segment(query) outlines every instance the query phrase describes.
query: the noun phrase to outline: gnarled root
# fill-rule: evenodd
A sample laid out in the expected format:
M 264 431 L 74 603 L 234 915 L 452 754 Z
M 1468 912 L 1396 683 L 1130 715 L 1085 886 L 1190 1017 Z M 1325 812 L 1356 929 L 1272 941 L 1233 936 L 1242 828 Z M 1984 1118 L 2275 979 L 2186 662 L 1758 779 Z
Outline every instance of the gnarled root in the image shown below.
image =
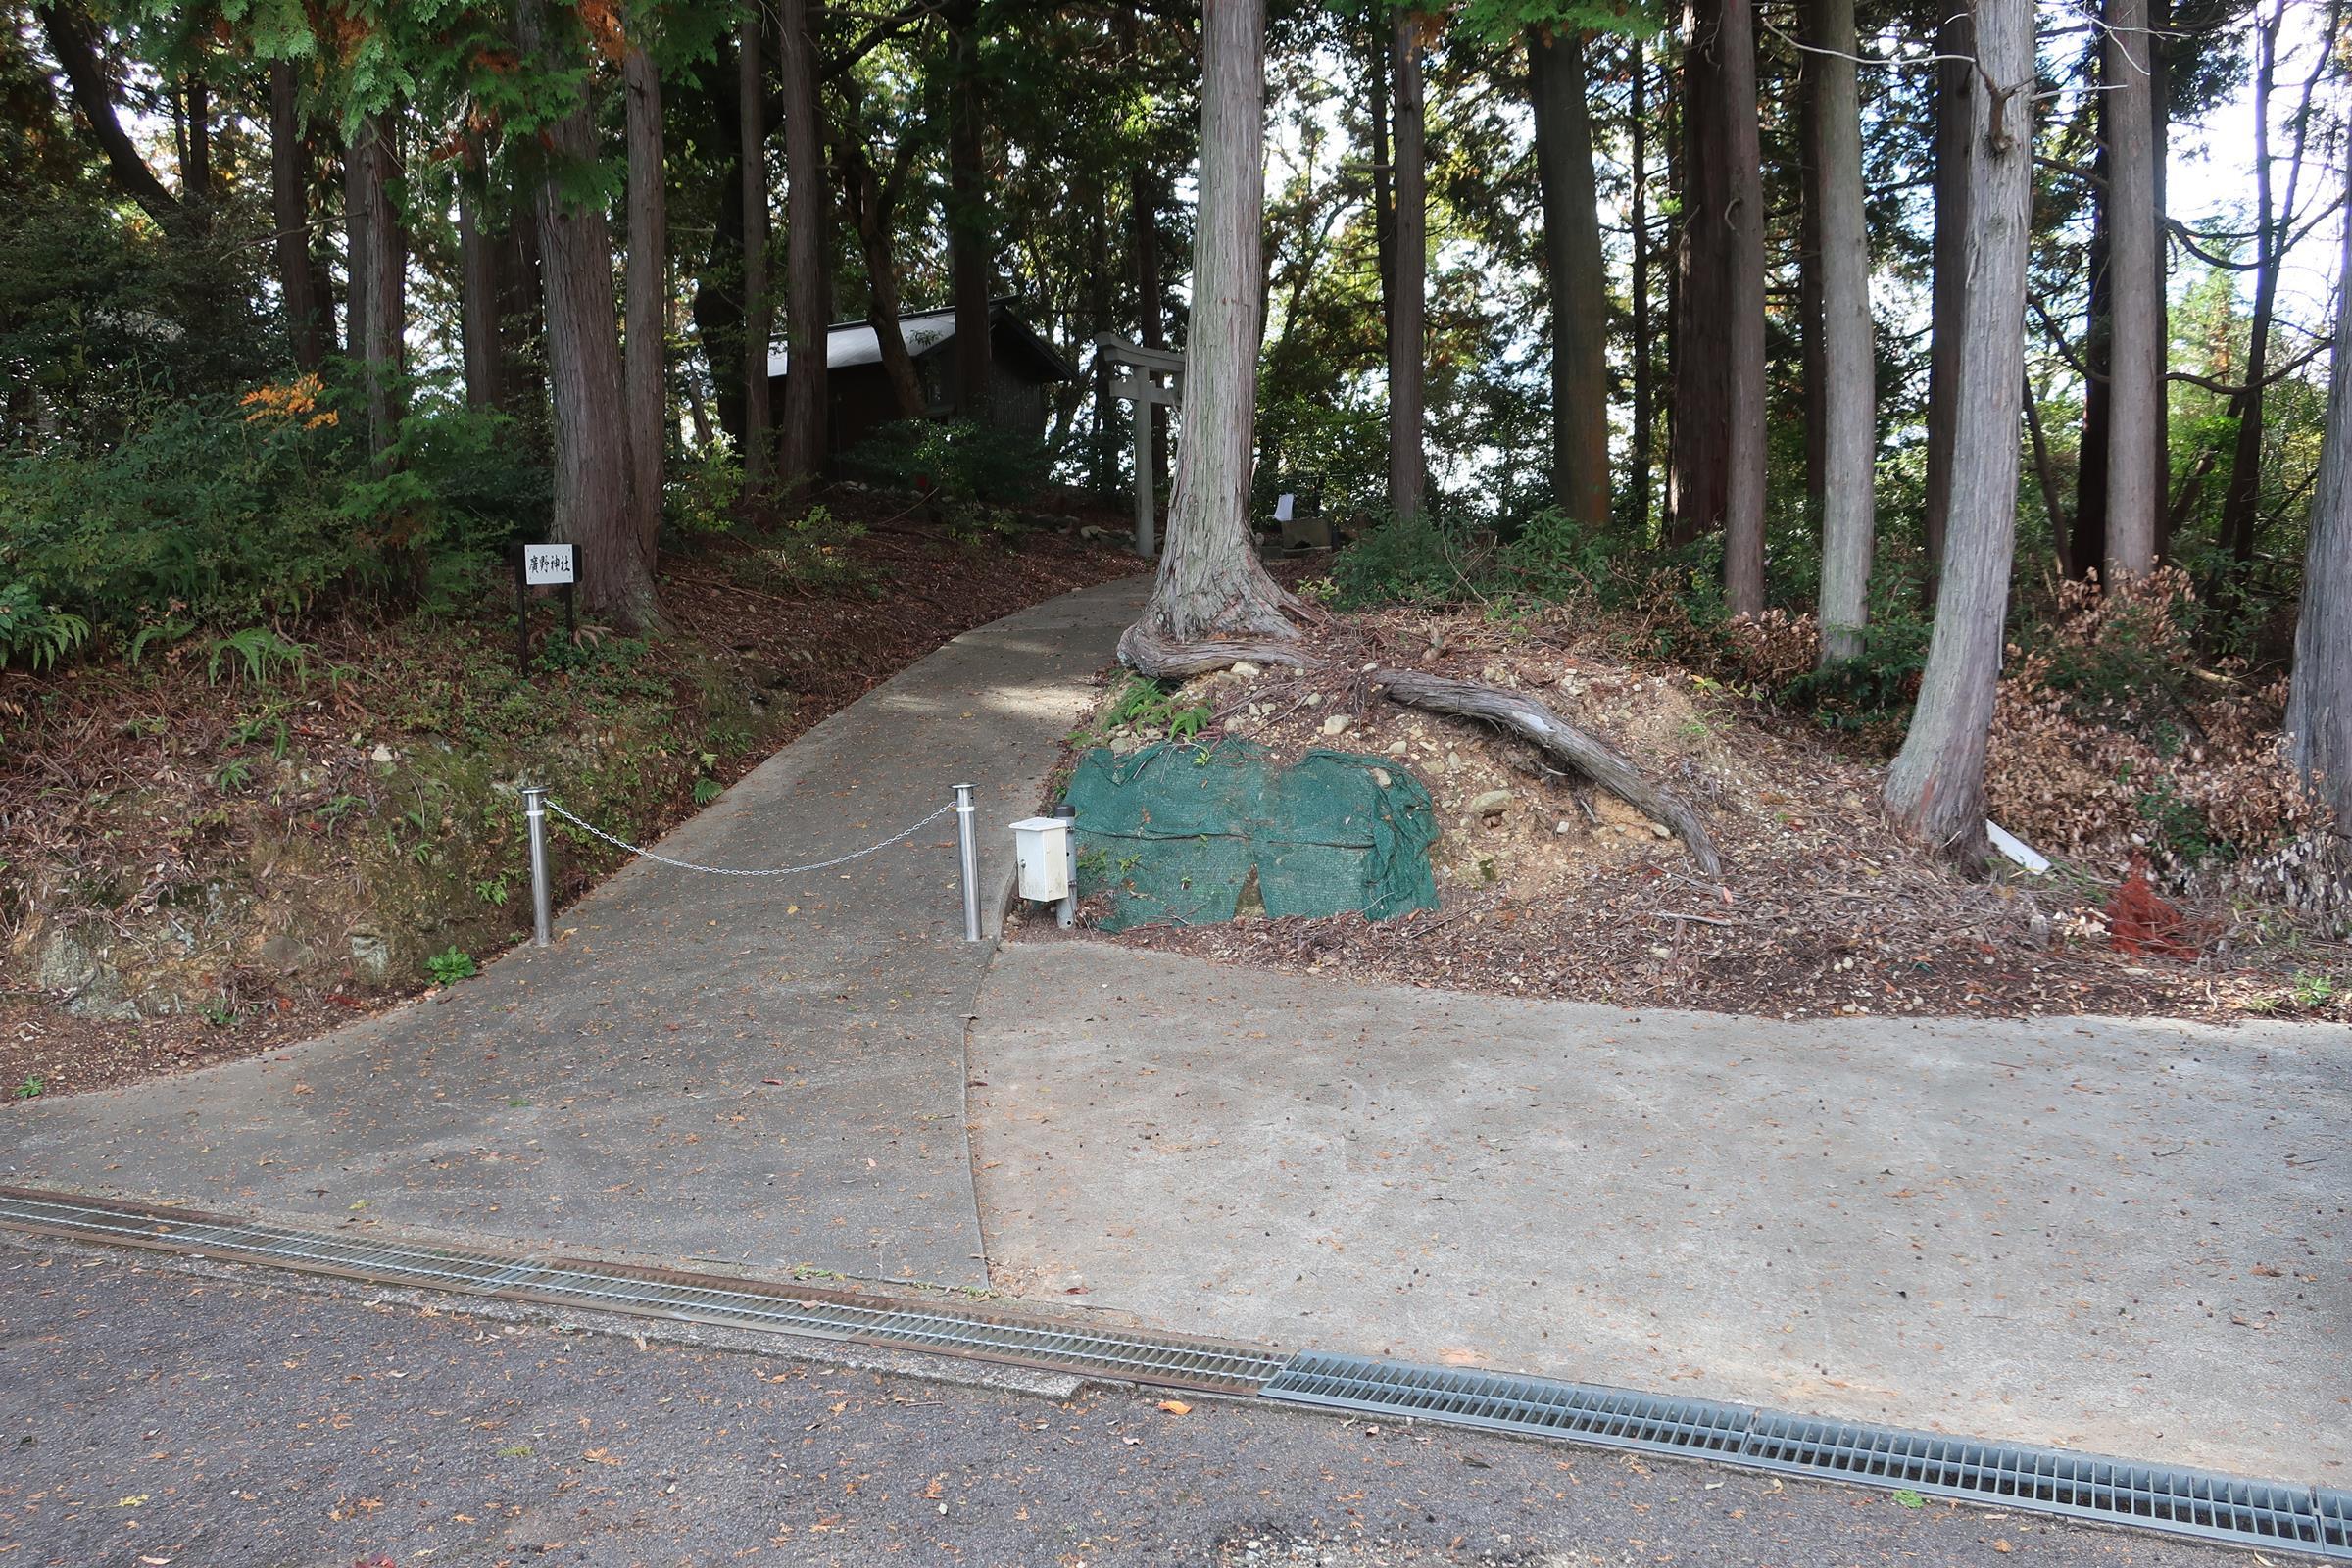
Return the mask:
M 1653 784 L 1608 741 L 1569 723 L 1537 698 L 1497 687 L 1411 670 L 1380 667 L 1368 673 L 1370 683 L 1399 704 L 1493 724 L 1527 741 L 1667 826 L 1681 838 L 1703 873 L 1720 875 L 1720 859 L 1702 816 L 1683 799 Z M 1233 638 L 1183 641 L 1170 637 L 1149 617 L 1127 628 L 1118 645 L 1119 659 L 1130 668 L 1154 679 L 1185 679 L 1247 662 L 1305 670 L 1323 666 L 1293 644 Z
M 1702 817 L 1685 800 L 1650 783 L 1622 753 L 1604 739 L 1570 724 L 1538 699 L 1497 687 L 1416 671 L 1382 667 L 1371 671 L 1369 679 L 1396 702 L 1433 711 L 1481 720 L 1519 736 L 1667 826 L 1681 837 L 1699 867 L 1710 877 L 1720 874 L 1720 860 Z

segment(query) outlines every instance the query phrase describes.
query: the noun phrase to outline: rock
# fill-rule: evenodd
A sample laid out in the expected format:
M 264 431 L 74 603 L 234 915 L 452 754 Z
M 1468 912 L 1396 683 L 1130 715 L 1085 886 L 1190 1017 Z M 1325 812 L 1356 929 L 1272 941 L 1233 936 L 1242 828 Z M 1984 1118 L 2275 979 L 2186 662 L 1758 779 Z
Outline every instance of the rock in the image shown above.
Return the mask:
M 1108 748 L 1113 755 L 1127 755 L 1139 750 L 1144 743 L 1139 737 L 1131 734 L 1121 734 L 1111 738 L 1108 743 Z
M 1308 693 L 1303 700 L 1303 706 L 1310 708 L 1320 706 L 1323 698 L 1321 693 Z
M 1400 757 L 1406 755 L 1409 750 L 1409 742 L 1399 739 L 1389 744 L 1386 750 L 1388 755 L 1395 757 Z
M 1446 753 L 1445 769 L 1449 774 L 1459 772 L 1462 768 L 1463 764 L 1459 756 L 1456 752 L 1449 750 Z
M 1670 829 L 1663 825 L 1653 821 L 1648 825 L 1652 836 L 1659 839 L 1671 839 L 1673 835 Z
M 112 960 L 112 949 L 102 942 L 86 942 L 71 930 L 58 930 L 45 943 L 34 964 L 34 985 L 46 991 L 72 993 L 65 1009 L 74 1016 L 104 1021 L 138 1022 L 142 1015 L 137 1004 L 127 996 L 123 976 Z
M 1469 804 L 1469 809 L 1472 815 L 1498 815 L 1509 808 L 1514 798 L 1513 791 L 1506 789 L 1489 790 L 1474 798 Z
M 390 763 L 395 760 L 394 753 L 386 744 L 378 743 L 373 749 L 370 755 L 372 760 L 378 763 Z
M 391 950 L 387 939 L 378 931 L 363 928 L 352 932 L 349 941 L 349 950 L 355 970 L 363 978 L 380 982 L 388 976 L 391 960 Z
M 1254 677 L 1261 673 L 1260 666 L 1247 661 L 1239 661 L 1228 667 L 1228 672 L 1235 676 L 1245 678 Z
M 1572 832 L 1572 823 L 1568 820 L 1562 819 L 1555 822 L 1553 830 L 1555 835 L 1566 836 Z
M 1391 788 L 1394 781 L 1392 775 L 1384 768 L 1375 767 L 1370 770 L 1370 775 L 1377 787 L 1383 789 Z
M 1344 713 L 1336 713 L 1326 717 L 1321 726 L 1321 733 L 1326 736 L 1335 736 L 1345 733 L 1350 726 L 1352 721 L 1348 715 Z

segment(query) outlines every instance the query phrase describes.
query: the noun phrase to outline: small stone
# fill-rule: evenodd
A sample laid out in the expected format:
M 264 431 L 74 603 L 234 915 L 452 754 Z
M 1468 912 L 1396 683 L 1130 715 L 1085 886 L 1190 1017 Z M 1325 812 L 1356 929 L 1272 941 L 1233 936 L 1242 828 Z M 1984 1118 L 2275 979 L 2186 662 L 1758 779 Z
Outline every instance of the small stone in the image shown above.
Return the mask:
M 1391 787 L 1393 783 L 1392 775 L 1384 768 L 1375 767 L 1370 770 L 1370 775 L 1377 788 L 1386 789 Z
M 1474 815 L 1498 815 L 1508 808 L 1514 799 L 1513 792 L 1507 789 L 1498 789 L 1486 792 L 1474 798 L 1469 804 L 1469 810 Z
M 1321 726 L 1321 733 L 1327 736 L 1336 736 L 1345 732 L 1350 727 L 1351 721 L 1349 715 L 1343 713 L 1335 713 L 1326 717 Z
M 1456 752 L 1448 750 L 1446 755 L 1445 768 L 1447 773 L 1455 773 L 1462 769 L 1463 764 L 1459 756 Z
M 1253 677 L 1261 673 L 1260 666 L 1247 661 L 1240 661 L 1227 667 L 1230 673 L 1236 676 L 1246 678 Z
M 1671 950 L 1663 946 L 1653 946 L 1648 950 L 1652 956 L 1662 959 L 1672 957 Z
M 390 763 L 395 760 L 393 751 L 386 745 L 379 742 L 373 749 L 370 755 L 372 760 L 378 763 Z
M 1555 822 L 1553 830 L 1555 835 L 1566 836 L 1572 832 L 1572 823 L 1564 818 Z
M 1651 834 L 1657 839 L 1671 839 L 1673 835 L 1671 830 L 1662 824 L 1651 822 L 1649 826 Z
M 1409 750 L 1409 742 L 1399 739 L 1390 743 L 1386 750 L 1388 755 L 1395 757 L 1400 757 L 1406 755 Z
M 1320 706 L 1323 699 L 1321 693 L 1308 693 L 1303 700 L 1303 705 L 1310 708 Z

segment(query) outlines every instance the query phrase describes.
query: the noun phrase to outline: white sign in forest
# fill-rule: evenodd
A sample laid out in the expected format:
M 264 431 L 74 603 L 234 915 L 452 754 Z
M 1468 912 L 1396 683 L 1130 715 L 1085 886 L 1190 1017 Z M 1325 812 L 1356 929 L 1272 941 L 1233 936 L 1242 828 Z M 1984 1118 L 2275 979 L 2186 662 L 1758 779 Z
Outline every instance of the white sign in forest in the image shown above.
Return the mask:
M 571 544 L 551 544 L 528 545 L 524 549 L 524 570 L 526 585 L 552 585 L 572 583 L 575 579 L 574 548 Z

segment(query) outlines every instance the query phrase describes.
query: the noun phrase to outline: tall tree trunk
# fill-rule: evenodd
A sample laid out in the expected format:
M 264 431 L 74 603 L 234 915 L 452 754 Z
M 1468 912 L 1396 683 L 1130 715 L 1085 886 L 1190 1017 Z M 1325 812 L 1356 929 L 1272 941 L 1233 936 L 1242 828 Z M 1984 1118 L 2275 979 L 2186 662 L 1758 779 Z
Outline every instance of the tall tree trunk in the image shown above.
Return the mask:
M 547 394 L 545 355 L 545 282 L 537 214 L 527 196 L 510 188 L 504 195 L 509 232 L 501 237 L 496 256 L 497 317 L 500 340 L 504 346 L 499 390 L 504 408 L 533 414 L 545 407 Z
M 1132 244 L 1137 259 L 1139 344 L 1144 347 L 1163 350 L 1167 345 L 1165 318 L 1165 292 L 1160 254 L 1161 232 L 1158 220 L 1157 186 L 1149 170 L 1139 163 L 1130 172 Z M 1168 406 L 1155 403 L 1150 409 L 1152 495 L 1168 498 L 1170 454 Z
M 201 74 L 192 74 L 186 78 L 183 95 L 186 123 L 182 176 L 182 199 L 197 218 L 200 225 L 208 225 L 214 191 L 210 96 L 207 82 Z
M 287 326 L 289 348 L 298 369 L 315 373 L 322 365 L 326 350 L 326 325 L 317 288 L 318 277 L 310 243 L 309 187 L 311 157 L 299 105 L 296 67 L 292 61 L 273 61 L 270 66 L 271 194 L 276 270 Z
M 2347 212 L 2340 263 L 2335 341 L 2320 466 L 2314 485 L 2290 696 L 2284 722 L 2290 759 L 2331 808 L 2339 844 L 2352 832 L 2352 211 Z
M 787 177 L 787 341 L 792 370 L 786 381 L 779 470 L 788 486 L 803 487 L 818 477 L 826 461 L 829 358 L 826 272 L 828 200 L 816 84 L 814 17 L 810 0 L 781 0 L 781 68 Z
M 1823 255 L 1822 248 L 1820 112 L 1820 50 L 1824 45 L 1822 6 L 1815 0 L 1797 0 L 1798 46 L 1793 74 L 1798 216 L 1797 243 L 1799 369 L 1804 444 L 1803 493 L 1809 521 L 1822 523 L 1827 461 Z
M 1919 699 L 1902 748 L 1889 770 L 1885 790 L 1889 810 L 1918 837 L 1968 861 L 1981 862 L 1984 848 L 1984 767 L 2003 648 L 2008 588 L 2014 549 L 2031 196 L 2035 46 L 2034 0 L 1978 0 L 1968 180 L 1972 206 L 1945 570 Z
M 1194 297 L 1187 377 L 1187 419 L 1165 540 L 1153 592 L 1141 619 L 1122 640 L 1122 654 L 1136 639 L 1187 641 L 1223 634 L 1293 636 L 1283 611 L 1290 597 L 1269 578 L 1258 559 L 1250 519 L 1257 364 L 1262 326 L 1264 0 L 1217 0 L 1204 9 L 1202 30 L 1202 118 L 1193 275 Z
M 669 410 L 666 393 L 666 332 L 669 303 L 664 143 L 660 71 L 642 40 L 629 47 L 622 66 L 627 162 L 626 229 L 627 258 L 623 376 L 630 464 L 632 519 L 649 560 L 657 547 L 662 513 Z
M 764 74 L 761 65 L 760 15 L 756 11 L 739 25 L 737 89 L 741 171 L 743 307 L 743 466 L 747 481 L 762 486 L 771 474 L 773 459 L 768 363 L 774 318 L 767 250 L 769 201 L 767 181 Z
M 2154 40 L 2147 24 L 2147 0 L 2104 0 L 2103 103 L 2109 128 L 2109 276 L 2113 322 L 2110 378 L 2110 430 L 2107 454 L 2109 517 L 2104 581 L 2110 589 L 2153 571 L 2158 519 L 2165 497 L 2157 482 L 2158 418 L 2165 357 L 2159 329 L 2152 96 L 2148 70 Z
M 1376 3 L 1369 8 L 1368 77 L 1371 183 L 1383 344 L 1388 342 L 1393 331 L 1396 243 L 1391 102 L 1394 30 L 1387 23 L 1384 6 Z
M 1870 298 L 1870 256 L 1864 217 L 1864 175 L 1854 57 L 1857 47 L 1853 0 L 1811 0 L 1822 52 L 1809 62 L 1816 163 L 1812 207 L 1819 213 L 1823 391 L 1822 569 L 1820 595 L 1821 659 L 1824 664 L 1862 654 L 1875 537 L 1876 399 L 1874 331 Z
M 1962 340 L 1969 205 L 1968 174 L 1973 83 L 1973 24 L 1968 6 L 1955 3 L 1937 30 L 1936 96 L 1930 370 L 1926 427 L 1926 486 L 1923 530 L 1926 557 L 1925 599 L 1931 610 L 1936 601 L 1947 528 L 1960 344 Z
M 1398 518 L 1418 515 L 1425 506 L 1427 465 L 1424 430 L 1426 372 L 1425 319 L 1427 253 L 1426 173 L 1422 57 L 1418 20 L 1402 7 L 1394 14 L 1392 51 L 1394 75 L 1396 192 L 1396 277 L 1388 350 L 1390 506 Z
M 1584 45 L 1577 30 L 1533 29 L 1526 38 L 1541 190 L 1552 336 L 1552 487 L 1555 502 L 1569 517 L 1593 528 L 1606 525 L 1610 515 L 1606 346 L 1610 316 L 1597 212 Z
M 486 228 L 488 202 L 486 153 L 479 136 L 469 133 L 462 136 L 457 172 L 460 307 L 464 381 L 467 405 L 477 409 L 494 409 L 503 406 L 507 347 L 500 318 L 499 245 Z
M 541 130 L 533 190 L 545 278 L 547 351 L 554 416 L 554 509 L 558 533 L 576 547 L 579 598 L 587 612 L 630 631 L 659 622 L 654 586 L 654 540 L 635 524 L 610 234 L 602 200 L 578 200 L 566 188 L 598 156 L 593 119 L 584 95 L 576 108 Z M 547 0 L 515 0 L 516 30 L 522 54 L 551 77 L 585 73 L 585 60 L 557 41 L 550 28 Z
M 993 263 L 993 224 L 986 185 L 980 78 L 977 0 L 957 0 L 944 12 L 950 34 L 947 88 L 949 186 L 947 209 L 951 297 L 956 318 L 955 348 L 957 414 L 967 419 L 986 420 L 993 398 L 993 348 L 990 318 Z
M 915 140 L 902 136 L 887 179 L 877 174 L 865 139 L 862 112 L 862 90 L 854 76 L 846 76 L 840 86 L 846 108 L 837 149 L 843 175 L 842 204 L 858 240 L 868 286 L 867 321 L 874 330 L 886 378 L 892 390 L 897 416 L 904 420 L 923 417 L 928 403 L 905 342 L 893 232 L 899 199 L 913 162 Z
M 1088 270 L 1086 295 L 1089 339 L 1114 330 L 1117 324 L 1113 297 L 1107 190 L 1098 181 L 1088 188 Z M 1098 352 L 1091 361 L 1090 389 L 1092 400 L 1089 485 L 1097 497 L 1111 498 L 1117 490 L 1116 458 L 1119 442 L 1115 427 L 1116 402 L 1111 392 L 1112 369 L 1109 360 Z
M 1646 541 L 1650 522 L 1654 433 L 1654 406 L 1648 197 L 1648 168 L 1646 95 L 1646 66 L 1641 41 L 1629 42 L 1631 87 L 1629 116 L 1631 205 L 1632 423 L 1630 465 L 1631 518 L 1635 539 Z
M 406 242 L 393 200 L 392 183 L 397 176 L 397 114 L 386 110 L 364 118 L 346 159 L 351 312 L 366 380 L 366 404 L 369 451 L 382 462 L 397 442 L 402 407 L 399 382 L 404 370 Z
M 2078 571 L 2104 570 L 2109 553 L 2111 407 L 2113 353 L 2112 203 L 2110 195 L 2110 136 L 2116 118 L 2103 91 L 2089 108 L 2098 131 L 2093 163 L 2093 215 L 2086 249 L 2085 331 L 2081 352 L 2084 368 L 2082 427 L 2078 449 L 2077 490 L 2071 553 Z
M 1765 279 L 1752 0 L 1689 0 L 1686 12 L 1684 202 L 1685 236 L 1677 322 L 1673 539 L 1684 543 L 1719 526 L 1724 535 L 1726 606 L 1737 615 L 1762 609 L 1765 430 Z
M 34 7 L 53 55 L 65 76 L 75 108 L 80 110 L 118 186 L 165 229 L 181 232 L 192 226 L 188 211 L 147 165 L 121 121 L 112 98 L 111 85 L 88 21 L 77 7 L 49 0 Z

